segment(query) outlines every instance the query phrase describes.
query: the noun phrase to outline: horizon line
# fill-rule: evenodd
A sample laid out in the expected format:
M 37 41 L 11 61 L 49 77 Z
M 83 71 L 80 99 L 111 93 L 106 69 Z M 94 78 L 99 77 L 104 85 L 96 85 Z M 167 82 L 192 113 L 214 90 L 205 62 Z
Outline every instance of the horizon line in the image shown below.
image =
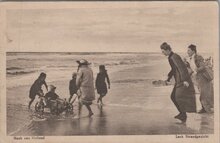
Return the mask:
M 103 52 L 99 51 L 95 52 L 74 52 L 64 51 L 66 52 L 58 51 L 7 51 L 4 53 L 162 53 L 160 52 L 155 51 L 153 52 L 145 52 L 147 51 L 143 52 L 136 52 L 138 51 L 130 52 Z M 211 52 L 198 52 L 201 53 L 213 53 Z M 173 51 L 176 53 L 186 53 L 184 52 L 177 52 Z

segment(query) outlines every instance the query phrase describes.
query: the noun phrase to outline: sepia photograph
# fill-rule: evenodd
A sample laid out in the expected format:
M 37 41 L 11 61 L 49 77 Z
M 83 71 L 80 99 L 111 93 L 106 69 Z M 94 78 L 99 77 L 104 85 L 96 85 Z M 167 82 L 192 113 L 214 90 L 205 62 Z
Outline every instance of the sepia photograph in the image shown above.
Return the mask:
M 94 142 L 99 137 L 103 137 L 101 141 L 117 142 L 121 139 L 111 140 L 114 136 L 131 143 L 137 141 L 144 142 L 192 142 L 217 143 L 219 139 L 219 33 L 219 13 L 218 3 L 214 1 L 203 1 L 177 2 L 173 1 L 157 2 L 150 1 L 116 2 L 96 2 L 35 2 L 23 2 L 1 3 L 2 27 L 3 31 L 2 38 L 3 44 L 0 48 L 3 61 L 1 61 L 1 95 L 1 123 L 6 133 L 1 135 L 9 142 L 26 141 L 58 142 L 60 136 L 68 142 L 77 138 L 86 137 L 87 141 Z

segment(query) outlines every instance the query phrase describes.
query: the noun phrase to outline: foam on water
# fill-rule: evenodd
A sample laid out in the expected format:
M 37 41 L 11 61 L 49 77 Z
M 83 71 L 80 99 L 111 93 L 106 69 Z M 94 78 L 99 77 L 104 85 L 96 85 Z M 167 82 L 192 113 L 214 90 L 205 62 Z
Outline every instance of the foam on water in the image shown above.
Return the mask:
M 47 72 L 47 81 L 51 82 L 59 80 L 70 79 L 73 71 L 76 71 L 78 64 L 75 62 L 80 59 L 86 59 L 93 64 L 90 65 L 93 70 L 95 76 L 98 72 L 98 65 L 102 64 L 106 65 L 106 69 L 111 72 L 125 68 L 131 66 L 129 65 L 136 66 L 146 64 L 151 65 L 149 64 L 154 64 L 155 61 L 158 61 L 158 57 L 160 54 L 156 54 L 126 53 L 7 53 L 7 65 L 6 63 L 7 69 L 7 87 L 15 87 L 21 85 L 27 85 L 32 84 L 35 79 L 39 76 L 40 72 Z

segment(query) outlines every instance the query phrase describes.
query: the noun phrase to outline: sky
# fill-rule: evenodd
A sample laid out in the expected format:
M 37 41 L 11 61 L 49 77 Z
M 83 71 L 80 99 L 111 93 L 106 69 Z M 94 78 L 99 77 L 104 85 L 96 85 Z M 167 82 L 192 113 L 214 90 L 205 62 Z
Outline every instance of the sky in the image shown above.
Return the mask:
M 62 8 L 62 4 L 57 8 L 47 8 L 45 7 L 32 9 L 28 8 L 21 9 L 20 7 L 7 10 L 6 16 L 7 20 L 6 28 L 7 44 L 7 52 L 64 52 L 160 52 L 160 45 L 164 42 L 169 43 L 174 51 L 181 52 L 185 52 L 189 44 L 193 44 L 197 45 L 197 50 L 201 52 L 209 52 L 218 47 L 218 6 L 217 2 L 98 2 L 94 5 L 90 5 L 85 2 L 80 3 L 70 3 L 68 8 Z

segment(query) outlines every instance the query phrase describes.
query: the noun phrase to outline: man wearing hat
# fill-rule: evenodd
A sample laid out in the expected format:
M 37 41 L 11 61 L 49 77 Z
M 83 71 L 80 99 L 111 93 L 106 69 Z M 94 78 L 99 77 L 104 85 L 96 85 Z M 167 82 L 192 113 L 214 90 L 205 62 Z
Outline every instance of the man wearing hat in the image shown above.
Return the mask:
M 76 80 L 76 84 L 81 93 L 80 100 L 79 109 L 79 113 L 78 115 L 80 116 L 81 109 L 82 105 L 85 105 L 87 108 L 89 112 L 89 116 L 92 116 L 93 114 L 93 113 L 90 106 L 91 105 L 93 100 L 95 100 L 95 96 L 94 85 L 93 81 L 94 81 L 93 75 L 93 71 L 92 70 L 88 65 L 90 65 L 90 64 L 87 60 L 83 59 L 79 61 L 77 61 L 78 65 L 79 63 L 77 76 Z

